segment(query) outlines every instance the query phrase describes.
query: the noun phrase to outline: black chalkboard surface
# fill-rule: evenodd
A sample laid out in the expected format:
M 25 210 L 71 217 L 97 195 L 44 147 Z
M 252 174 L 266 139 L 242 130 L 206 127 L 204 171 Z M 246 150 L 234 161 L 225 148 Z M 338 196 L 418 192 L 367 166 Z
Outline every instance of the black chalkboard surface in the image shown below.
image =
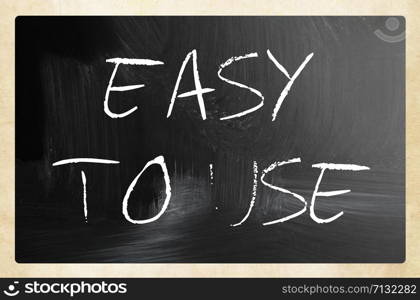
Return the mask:
M 191 16 L 155 17 L 23 17 L 16 18 L 16 261 L 22 263 L 47 262 L 395 262 L 405 261 L 405 60 L 404 19 L 400 17 L 195 17 Z

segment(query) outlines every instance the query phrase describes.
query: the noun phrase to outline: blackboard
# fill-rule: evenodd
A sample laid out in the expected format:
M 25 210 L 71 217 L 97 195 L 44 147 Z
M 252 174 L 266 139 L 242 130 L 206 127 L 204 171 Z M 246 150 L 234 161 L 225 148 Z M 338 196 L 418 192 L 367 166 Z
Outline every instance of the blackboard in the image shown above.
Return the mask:
M 69 17 L 19 16 L 16 21 L 16 261 L 22 263 L 45 262 L 208 262 L 214 263 L 349 262 L 403 262 L 405 258 L 405 22 L 403 17 L 332 17 L 204 16 Z

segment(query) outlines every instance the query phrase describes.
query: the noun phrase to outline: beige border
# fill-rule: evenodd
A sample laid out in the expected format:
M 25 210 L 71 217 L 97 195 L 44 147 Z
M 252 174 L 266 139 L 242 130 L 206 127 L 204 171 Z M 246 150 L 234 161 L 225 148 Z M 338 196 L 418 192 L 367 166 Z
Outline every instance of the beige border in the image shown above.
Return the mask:
M 416 166 L 420 160 L 420 120 L 418 116 L 420 112 L 420 71 L 419 41 L 420 23 L 417 12 L 420 12 L 420 1 L 411 0 L 313 0 L 261 0 L 257 1 L 233 0 L 218 1 L 214 0 L 201 1 L 197 0 L 119 0 L 0 0 L 0 66 L 2 71 L 0 75 L 0 239 L 0 277 L 192 277 L 360 277 L 418 277 L 420 273 L 420 207 L 419 200 L 420 192 L 416 185 L 420 172 Z M 17 264 L 14 260 L 14 18 L 18 15 L 116 15 L 229 15 L 402 15 L 406 16 L 407 52 L 407 186 L 407 258 L 404 264 Z

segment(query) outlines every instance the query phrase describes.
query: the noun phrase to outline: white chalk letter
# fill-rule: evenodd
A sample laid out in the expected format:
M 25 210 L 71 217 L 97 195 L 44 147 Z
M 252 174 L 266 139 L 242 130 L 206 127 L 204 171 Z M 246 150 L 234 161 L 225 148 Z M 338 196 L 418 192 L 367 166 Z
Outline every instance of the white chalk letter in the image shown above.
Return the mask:
M 233 227 L 235 227 L 241 225 L 242 223 L 246 221 L 250 214 L 254 205 L 255 205 L 255 202 L 257 190 L 258 181 L 257 176 L 258 178 L 258 166 L 256 161 L 254 161 L 253 164 L 253 175 L 254 173 L 253 183 L 252 198 L 250 203 L 249 208 L 246 214 L 241 221 L 235 224 L 230 225 Z
M 188 53 L 182 64 L 173 92 L 171 99 L 170 104 L 167 115 L 167 118 L 169 118 L 172 112 L 176 97 L 177 98 L 183 98 L 191 96 L 197 96 L 199 106 L 201 114 L 202 119 L 205 120 L 206 118 L 206 113 L 205 106 L 203 98 L 203 94 L 208 93 L 214 91 L 214 89 L 208 88 L 202 88 L 201 83 L 199 77 L 197 62 L 197 52 L 195 49 Z M 195 90 L 178 95 L 178 90 L 185 68 L 191 57 L 193 62 L 193 74 L 195 86 Z
M 272 121 L 275 121 L 278 112 L 284 100 L 292 86 L 294 82 L 300 74 L 306 65 L 311 59 L 313 57 L 313 53 L 311 53 L 306 57 L 304 61 L 299 67 L 293 75 L 294 76 L 290 76 L 286 69 L 277 61 L 271 53 L 270 50 L 267 50 L 267 54 L 270 59 L 276 66 L 289 80 L 289 81 L 282 91 L 278 99 L 272 114 Z
M 138 107 L 136 106 L 125 112 L 117 114 L 110 111 L 108 101 L 109 103 L 109 95 L 111 91 L 127 91 L 137 89 L 144 87 L 144 84 L 133 85 L 123 86 L 112 86 L 117 71 L 120 64 L 131 65 L 145 65 L 149 66 L 158 65 L 163 65 L 164 63 L 160 61 L 151 60 L 147 59 L 140 59 L 118 58 L 112 58 L 105 61 L 113 64 L 114 62 L 115 66 L 109 81 L 107 89 L 105 95 L 104 106 L 104 110 L 106 114 L 112 118 L 122 118 L 134 112 Z
M 288 164 L 301 162 L 301 158 L 294 158 L 287 161 L 278 162 L 274 163 L 264 170 L 262 175 L 261 178 L 261 182 L 265 185 L 273 189 L 284 193 L 289 194 L 301 201 L 304 204 L 304 208 L 297 212 L 286 217 L 281 218 L 276 220 L 264 223 L 263 222 L 264 227 L 266 225 L 270 225 L 289 220 L 297 217 L 305 212 L 307 208 L 307 203 L 304 198 L 300 195 L 292 192 L 286 189 L 278 187 L 268 183 L 264 180 L 265 175 L 266 175 L 277 167 Z
M 85 221 L 86 223 L 88 222 L 87 215 L 88 217 L 87 201 L 86 184 L 86 177 L 84 172 L 82 169 L 81 174 L 82 181 L 83 187 L 83 201 L 84 211 Z
M 153 222 L 160 218 L 167 208 L 169 204 L 171 196 L 171 189 L 169 176 L 167 168 L 163 156 L 159 156 L 154 159 L 148 162 L 138 175 L 137 175 L 128 188 L 123 200 L 122 207 L 122 212 L 126 219 L 130 222 L 134 224 L 144 224 Z M 154 164 L 160 165 L 163 172 L 166 188 L 166 197 L 164 201 L 163 205 L 159 213 L 155 216 L 151 218 L 143 220 L 134 220 L 129 216 L 128 211 L 128 202 L 130 195 L 134 188 L 138 180 L 143 173 L 147 168 Z
M 263 106 L 264 104 L 264 98 L 261 92 L 255 89 L 241 83 L 236 82 L 228 79 L 222 76 L 221 73 L 224 68 L 232 64 L 233 62 L 245 59 L 250 58 L 258 57 L 258 55 L 255 51 L 255 53 L 251 53 L 241 56 L 232 57 L 222 64 L 221 64 L 219 69 L 218 72 L 218 76 L 221 80 L 226 82 L 232 85 L 245 89 L 247 89 L 259 97 L 261 100 L 259 104 L 251 108 L 239 113 L 225 117 L 219 119 L 221 120 L 225 120 L 243 116 L 253 112 L 257 110 Z
M 58 166 L 70 164 L 85 163 L 106 164 L 119 164 L 119 161 L 105 159 L 91 158 L 72 158 L 70 159 L 66 159 L 58 161 L 52 164 L 52 166 Z M 87 219 L 88 214 L 87 201 L 86 180 L 86 176 L 83 170 L 81 172 L 81 176 L 83 188 L 83 203 L 85 222 L 87 223 L 88 221 L 88 217 Z
M 319 176 L 311 199 L 310 210 L 310 215 L 313 220 L 318 223 L 329 223 L 335 220 L 343 215 L 343 211 L 342 211 L 334 216 L 326 219 L 322 219 L 317 217 L 314 210 L 315 202 L 317 196 L 329 197 L 344 194 L 349 192 L 352 190 L 340 190 L 324 192 L 319 192 L 318 189 L 323 176 L 326 169 L 333 170 L 341 170 L 356 171 L 369 170 L 370 168 L 365 166 L 361 166 L 352 164 L 345 164 L 324 163 L 320 163 L 312 165 L 313 168 L 317 168 L 322 169 Z

